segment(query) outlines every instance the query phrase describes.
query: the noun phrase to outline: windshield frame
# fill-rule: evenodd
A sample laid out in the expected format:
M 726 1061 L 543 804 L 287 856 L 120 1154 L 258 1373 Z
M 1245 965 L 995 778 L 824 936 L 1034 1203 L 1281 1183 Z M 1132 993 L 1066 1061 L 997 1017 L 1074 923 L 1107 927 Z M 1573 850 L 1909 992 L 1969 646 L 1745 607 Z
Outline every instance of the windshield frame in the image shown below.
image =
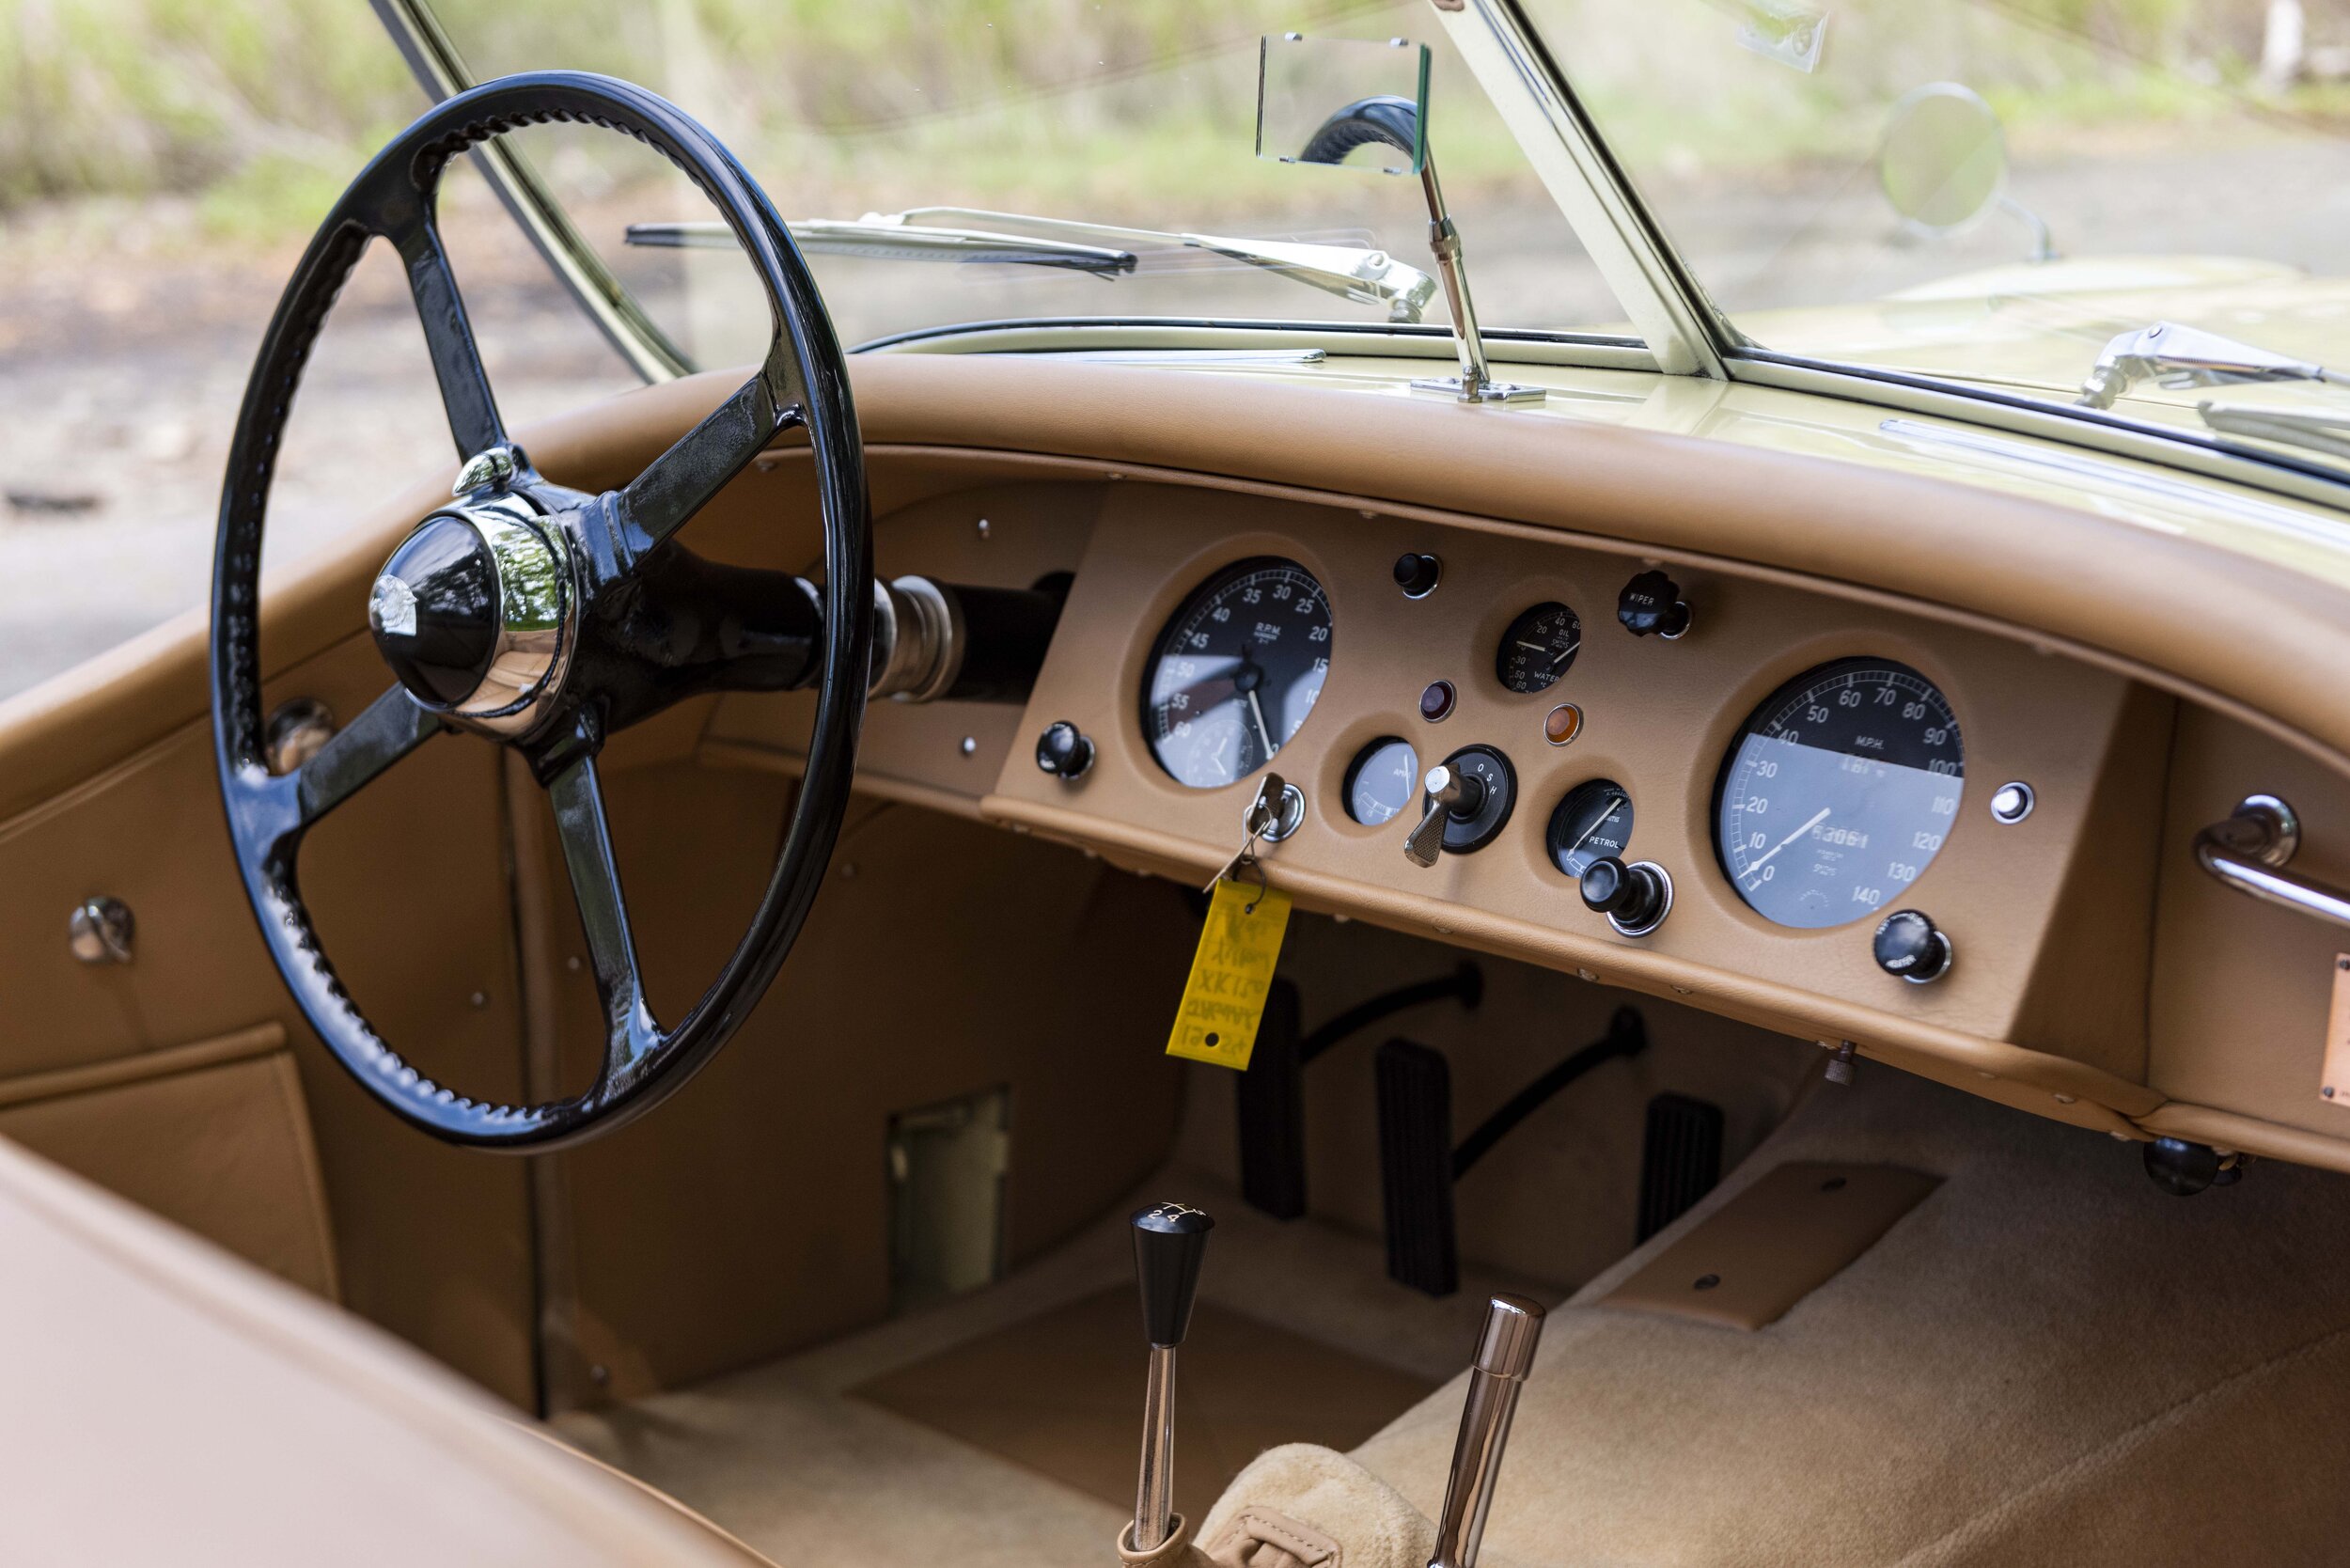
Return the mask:
M 1521 0 L 1432 0 L 1436 18 L 1599 271 L 1635 334 L 1486 328 L 1479 335 L 1493 361 L 1651 371 L 1727 384 L 1751 384 L 1886 407 L 1889 414 L 1943 417 L 2106 452 L 2350 510 L 2350 467 L 2317 456 L 1977 383 L 1771 350 L 1745 337 L 1713 301 L 1610 149 Z M 850 353 L 1164 351 L 1312 349 L 1335 355 L 1449 358 L 1454 342 L 1449 328 L 1316 320 L 1183 318 L 1110 315 L 976 321 L 885 335 L 854 346 Z M 495 138 L 471 152 L 494 192 L 557 277 L 620 356 L 648 384 L 669 381 L 697 368 L 604 264 L 521 153 Z M 368 0 L 430 101 L 436 102 L 476 84 L 426 0 Z
M 1569 79 L 1518 0 L 1436 0 L 1440 21 L 1506 118 L 1515 105 L 1537 108 L 1578 171 L 1594 183 L 1588 205 L 1575 201 L 1515 120 L 1512 125 L 1635 323 L 1641 328 L 1661 367 L 1693 375 L 1874 404 L 1893 412 L 1950 418 L 2188 471 L 2350 510 L 2350 465 L 2273 445 L 2258 446 L 2210 431 L 1972 382 L 1768 349 L 1743 335 L 1712 299 L 1606 144 Z M 1509 92 L 1512 78 L 1526 90 Z

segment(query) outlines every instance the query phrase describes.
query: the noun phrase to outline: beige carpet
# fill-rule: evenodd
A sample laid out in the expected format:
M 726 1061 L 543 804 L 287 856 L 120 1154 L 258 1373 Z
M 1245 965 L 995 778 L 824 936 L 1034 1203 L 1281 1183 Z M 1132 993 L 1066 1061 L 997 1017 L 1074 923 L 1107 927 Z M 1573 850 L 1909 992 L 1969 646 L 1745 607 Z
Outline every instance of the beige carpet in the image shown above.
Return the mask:
M 1145 1342 L 1136 1290 L 1120 1285 L 883 1375 L 853 1390 L 856 1396 L 1053 1477 L 1115 1506 L 1131 1509 L 1136 1483 Z M 1285 1442 L 1306 1441 L 1344 1450 L 1364 1440 L 1428 1394 L 1435 1381 L 1386 1367 L 1214 1303 L 1200 1304 L 1178 1363 L 1176 1423 L 1184 1490 L 1196 1516 L 1258 1452 Z
M 1124 1207 L 1058 1250 L 990 1290 L 891 1322 L 805 1355 L 606 1411 L 558 1418 L 556 1435 L 695 1507 L 786 1567 L 1100 1568 L 1127 1518 L 1140 1432 L 1143 1359 Z M 1386 1281 L 1380 1244 L 1308 1219 L 1284 1225 L 1252 1213 L 1217 1180 L 1177 1173 L 1151 1183 L 1146 1195 L 1194 1202 L 1218 1216 L 1202 1276 L 1199 1316 L 1182 1368 L 1176 1478 L 1178 1507 L 1199 1515 L 1254 1447 L 1329 1424 L 1316 1412 L 1243 1419 L 1233 1373 L 1269 1353 L 1299 1358 L 1276 1383 L 1284 1403 L 1337 1375 L 1361 1378 L 1369 1390 L 1347 1393 L 1340 1431 L 1350 1443 L 1467 1362 L 1485 1292 L 1539 1289 L 1523 1279 L 1465 1264 L 1462 1294 L 1437 1302 Z M 1075 1319 L 1094 1337 L 1073 1403 L 1089 1409 L 1104 1452 L 1073 1484 L 1015 1455 L 1023 1439 L 1000 1424 L 967 1442 L 926 1419 L 914 1419 L 860 1396 L 925 1363 L 984 1369 L 1057 1322 Z M 1072 1399 L 1041 1399 L 1052 1419 L 1068 1419 Z
M 1864 1069 L 1856 1086 L 1817 1092 L 1714 1198 L 1554 1311 L 1517 1419 L 1486 1542 L 1522 1564 L 1987 1565 L 2209 1565 L 2350 1562 L 2350 1180 L 2272 1163 L 2190 1200 L 2161 1194 L 2142 1174 L 2138 1148 L 2004 1109 L 1886 1069 Z M 1888 1162 L 1941 1175 L 1943 1184 L 1868 1252 L 1769 1327 L 1754 1333 L 1587 1306 L 1747 1181 L 1788 1159 Z M 1436 1507 L 1460 1405 L 1447 1388 L 1355 1453 L 1426 1511 Z

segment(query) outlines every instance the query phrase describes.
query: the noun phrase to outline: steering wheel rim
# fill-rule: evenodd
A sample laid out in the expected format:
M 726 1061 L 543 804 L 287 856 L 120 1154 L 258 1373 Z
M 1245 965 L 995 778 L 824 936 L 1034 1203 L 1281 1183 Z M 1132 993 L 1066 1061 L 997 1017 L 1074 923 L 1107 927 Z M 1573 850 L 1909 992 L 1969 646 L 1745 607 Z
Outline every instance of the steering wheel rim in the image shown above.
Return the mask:
M 241 876 L 274 962 L 311 1027 L 363 1088 L 405 1121 L 451 1143 L 514 1152 L 560 1147 L 617 1128 L 681 1088 L 736 1030 L 773 980 L 814 901 L 849 798 L 870 654 L 873 587 L 869 494 L 844 360 L 812 277 L 772 203 L 716 138 L 674 106 L 634 84 L 576 71 L 503 77 L 443 102 L 396 138 L 354 179 L 305 251 L 266 333 L 245 392 L 224 485 L 212 595 L 211 683 L 217 771 Z M 274 776 L 266 762 L 259 652 L 259 562 L 274 463 L 307 356 L 339 290 L 372 240 L 382 237 L 401 256 L 460 456 L 475 486 L 416 530 L 459 522 L 556 562 L 539 586 L 556 611 L 534 682 L 510 701 L 461 703 L 417 695 L 407 673 L 300 767 Z M 611 655 L 585 659 L 582 639 L 604 606 L 643 593 L 641 580 L 677 553 L 668 539 L 782 431 L 796 423 L 807 431 L 824 533 L 821 677 L 807 768 L 776 867 L 748 929 L 712 985 L 673 1027 L 658 1024 L 646 1002 L 595 767 L 608 714 L 632 703 L 649 712 L 648 679 Z M 762 366 L 735 394 L 623 488 L 591 497 L 545 481 L 507 437 L 434 218 L 439 180 L 451 157 L 508 130 L 551 121 L 595 125 L 634 136 L 670 159 L 719 209 L 765 290 L 776 330 Z M 377 1034 L 335 974 L 298 888 L 298 849 L 309 827 L 424 741 L 446 729 L 467 729 L 522 750 L 549 792 L 594 966 L 607 1035 L 596 1084 L 570 1099 L 511 1105 L 465 1096 L 423 1075 Z M 380 576 L 369 611 L 380 646 L 387 643 Z

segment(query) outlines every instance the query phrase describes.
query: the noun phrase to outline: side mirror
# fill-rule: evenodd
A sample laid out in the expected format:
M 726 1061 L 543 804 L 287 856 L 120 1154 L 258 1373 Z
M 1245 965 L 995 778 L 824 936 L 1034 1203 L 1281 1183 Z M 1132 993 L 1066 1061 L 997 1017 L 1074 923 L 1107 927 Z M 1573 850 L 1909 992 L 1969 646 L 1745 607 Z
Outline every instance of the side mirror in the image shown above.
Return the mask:
M 1919 87 L 1903 97 L 1890 111 L 1877 158 L 1879 182 L 1889 203 L 1905 223 L 1923 233 L 1938 237 L 1970 227 L 1997 203 L 2005 187 L 2007 169 L 2003 133 L 1994 111 L 1979 94 L 1960 84 L 1943 82 Z
M 1315 38 L 1292 32 L 1264 37 L 1261 42 L 1256 148 L 1258 157 L 1274 162 L 1355 167 L 1393 175 L 1419 175 L 1425 167 L 1429 50 L 1401 39 L 1380 41 Z
M 1877 156 L 1878 181 L 1888 200 L 1908 228 L 1923 237 L 1941 238 L 1969 228 L 1996 207 L 2009 211 L 2030 227 L 2034 237 L 2033 261 L 2055 259 L 2046 224 L 2006 195 L 2008 165 L 2003 132 L 1995 111 L 1980 94 L 1959 83 L 1942 82 L 1917 87 L 1897 102 L 1889 114 Z

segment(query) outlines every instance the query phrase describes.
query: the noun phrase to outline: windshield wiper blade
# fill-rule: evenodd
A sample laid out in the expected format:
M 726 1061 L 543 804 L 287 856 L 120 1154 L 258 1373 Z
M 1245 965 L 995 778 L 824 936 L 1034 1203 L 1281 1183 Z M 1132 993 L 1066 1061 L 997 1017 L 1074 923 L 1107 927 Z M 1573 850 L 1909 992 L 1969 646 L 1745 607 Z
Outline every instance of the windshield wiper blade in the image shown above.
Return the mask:
M 2080 406 L 2106 410 L 2138 382 L 2149 380 L 2167 390 L 2241 384 L 2306 381 L 2350 385 L 2350 378 L 2335 374 L 2320 366 L 2178 323 L 2164 321 L 2118 335 L 2103 349 L 2076 402 Z
M 853 220 L 793 220 L 788 226 L 795 240 L 810 251 L 898 259 L 1011 262 L 1073 268 L 1111 278 L 1137 269 L 1134 245 L 1193 249 L 1260 268 L 1361 304 L 1384 306 L 1391 322 L 1417 323 L 1438 290 L 1435 278 L 1377 248 L 1317 243 L 1245 239 L 1193 232 L 1167 232 L 964 208 L 930 207 Z M 697 248 L 732 246 L 736 241 L 722 223 L 633 224 L 627 233 L 631 244 Z M 1040 235 L 1008 233 L 981 225 L 1007 225 L 1044 231 Z
M 2308 448 L 2350 463 L 2350 410 L 2333 411 L 2315 408 L 2204 400 L 2197 408 L 2208 428 L 2223 432 Z
M 870 218 L 861 221 L 799 220 L 787 226 L 803 250 L 824 254 L 858 255 L 895 259 L 1042 265 L 1109 275 L 1135 270 L 1137 258 L 1128 250 L 975 229 L 908 225 Z M 723 222 L 634 223 L 626 230 L 626 243 L 635 246 L 679 248 L 734 248 L 737 241 Z

